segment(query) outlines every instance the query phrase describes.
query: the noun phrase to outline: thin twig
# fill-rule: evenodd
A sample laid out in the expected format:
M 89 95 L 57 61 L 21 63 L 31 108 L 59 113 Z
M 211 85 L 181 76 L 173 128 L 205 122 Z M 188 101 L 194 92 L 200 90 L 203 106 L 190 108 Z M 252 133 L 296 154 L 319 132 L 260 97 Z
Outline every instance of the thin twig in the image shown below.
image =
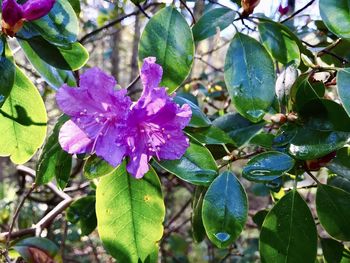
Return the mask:
M 321 184 L 319 180 L 308 170 L 305 170 L 305 171 L 317 184 Z
M 144 14 L 149 20 L 151 18 L 145 11 L 141 5 L 140 4 L 135 4 L 137 8 L 138 7 L 142 14 Z
M 165 228 L 169 228 L 173 222 L 174 222 L 182 215 L 185 210 L 191 203 L 192 198 L 190 198 L 182 207 L 175 216 L 172 217 L 169 221 Z
M 289 20 L 293 18 L 297 15 L 302 12 L 307 8 L 312 5 L 315 1 L 316 0 L 312 0 L 309 2 L 304 6 L 295 12 L 285 19 L 280 22 L 283 23 L 284 23 Z
M 187 5 L 185 1 L 181 0 L 179 0 L 181 3 L 186 9 L 190 14 L 192 18 L 192 22 L 191 26 L 195 24 L 196 22 L 196 20 L 193 13 L 189 7 Z

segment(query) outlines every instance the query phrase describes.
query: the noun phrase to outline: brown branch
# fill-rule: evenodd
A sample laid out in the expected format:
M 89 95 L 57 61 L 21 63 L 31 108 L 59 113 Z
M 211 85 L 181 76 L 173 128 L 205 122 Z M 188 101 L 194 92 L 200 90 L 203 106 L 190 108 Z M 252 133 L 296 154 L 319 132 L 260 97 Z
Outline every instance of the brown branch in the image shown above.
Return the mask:
M 284 23 L 289 20 L 293 18 L 297 15 L 302 12 L 310 6 L 316 1 L 314 0 L 312 0 L 309 2 L 304 6 L 295 12 L 285 19 L 280 22 L 283 23 Z
M 195 24 L 196 22 L 196 20 L 193 13 L 189 7 L 187 6 L 186 1 L 183 0 L 179 0 L 181 3 L 186 9 L 190 14 L 192 18 L 192 22 L 191 26 Z

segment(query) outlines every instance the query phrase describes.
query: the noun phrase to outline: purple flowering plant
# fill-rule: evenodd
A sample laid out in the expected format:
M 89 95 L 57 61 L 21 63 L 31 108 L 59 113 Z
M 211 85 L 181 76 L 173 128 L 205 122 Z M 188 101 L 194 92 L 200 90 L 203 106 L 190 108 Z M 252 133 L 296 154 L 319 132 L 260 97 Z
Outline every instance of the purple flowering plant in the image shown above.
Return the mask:
M 26 1 L 23 5 L 16 2 L 16 0 L 2 0 L 2 31 L 7 35 L 12 37 L 22 28 L 24 21 L 31 21 L 39 19 L 49 13 L 55 3 L 55 0 L 30 0 Z
M 159 87 L 163 73 L 161 65 L 156 64 L 155 57 L 149 57 L 144 60 L 140 75 L 144 89 L 138 101 L 133 103 L 127 95 L 127 89 L 115 90 L 116 80 L 98 68 L 91 68 L 81 75 L 80 87 L 74 88 L 64 85 L 59 90 L 56 97 L 59 108 L 72 118 L 62 126 L 59 135 L 59 141 L 63 149 L 71 154 L 94 153 L 116 168 L 126 156 L 129 160 L 126 170 L 135 177 L 140 179 L 149 169 L 148 163 L 153 156 L 160 160 L 174 160 L 182 157 L 189 145 L 189 141 L 182 131 L 190 121 L 192 112 L 188 104 L 184 104 L 180 108 L 167 93 L 165 87 Z

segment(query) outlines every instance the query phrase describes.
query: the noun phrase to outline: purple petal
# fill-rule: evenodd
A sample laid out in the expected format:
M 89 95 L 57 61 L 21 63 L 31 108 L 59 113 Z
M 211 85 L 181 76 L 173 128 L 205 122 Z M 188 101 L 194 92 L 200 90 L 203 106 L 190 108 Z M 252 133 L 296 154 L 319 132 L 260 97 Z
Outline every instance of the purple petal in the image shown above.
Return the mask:
M 174 160 L 179 159 L 183 156 L 189 146 L 189 140 L 184 134 L 181 130 L 176 130 L 172 131 L 168 131 L 167 134 L 169 138 L 167 138 L 166 142 L 160 149 L 159 155 L 160 159 Z
M 37 20 L 38 19 L 48 14 L 53 7 L 55 3 L 55 0 L 29 0 L 23 4 L 23 14 L 25 19 L 29 21 Z
M 144 153 L 138 153 L 134 155 L 132 155 L 130 156 L 130 160 L 127 166 L 127 171 L 133 176 L 138 179 L 142 178 L 146 172 L 147 173 L 149 171 L 149 167 L 148 162 L 150 159 L 148 155 Z
M 19 22 L 23 17 L 23 11 L 22 6 L 17 3 L 16 0 L 3 0 L 2 5 L 2 18 L 4 21 L 6 23 L 11 26 L 15 26 L 17 22 Z
M 147 95 L 152 89 L 157 88 L 161 80 L 163 72 L 163 70 L 161 66 L 155 63 L 157 58 L 153 57 L 148 57 L 143 60 L 143 66 L 142 66 L 140 75 L 144 88 L 142 96 Z
M 117 133 L 118 135 L 124 131 L 125 131 L 126 127 L 123 129 L 119 129 L 112 127 L 108 126 L 106 132 L 101 137 L 96 145 L 96 154 L 102 158 L 110 164 L 115 167 L 121 163 L 126 153 L 127 148 L 126 144 L 124 144 L 122 140 L 120 140 L 116 141 Z
M 89 139 L 85 133 L 73 122 L 69 119 L 61 128 L 59 134 L 59 142 L 63 150 L 64 150 L 71 154 L 89 153 L 92 149 L 93 141 Z

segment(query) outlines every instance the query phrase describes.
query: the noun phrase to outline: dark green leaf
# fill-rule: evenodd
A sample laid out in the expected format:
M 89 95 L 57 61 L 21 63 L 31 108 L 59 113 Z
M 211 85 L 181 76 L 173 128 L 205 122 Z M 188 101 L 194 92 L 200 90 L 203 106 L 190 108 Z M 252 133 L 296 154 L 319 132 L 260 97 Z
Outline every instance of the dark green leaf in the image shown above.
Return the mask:
M 253 222 L 261 229 L 261 228 L 266 217 L 269 211 L 269 210 L 264 209 L 266 210 L 261 210 L 256 213 L 252 218 Z
M 275 137 L 273 134 L 267 133 L 258 133 L 260 134 L 256 134 L 249 142 L 251 144 L 252 144 L 267 148 L 271 148 Z
M 118 168 L 113 167 L 108 163 L 102 159 L 94 155 L 90 157 L 89 157 L 85 163 L 83 170 L 84 174 L 86 178 L 91 180 L 99 177 L 107 175 L 111 173 L 117 169 Z
M 218 118 L 213 121 L 213 125 L 219 128 L 224 131 L 230 136 L 234 143 L 235 147 L 239 147 L 247 142 L 264 127 L 265 123 L 266 122 L 262 122 L 254 124 L 240 115 L 233 113 L 228 113 Z
M 27 263 L 50 262 L 60 262 L 59 255 L 59 249 L 55 243 L 50 240 L 45 238 L 35 237 L 30 237 L 21 240 L 14 245 L 13 247 L 23 258 Z
M 203 15 L 192 28 L 193 35 L 195 41 L 203 40 L 216 34 L 218 29 L 222 30 L 229 26 L 234 21 L 236 16 L 236 12 L 231 9 L 227 8 L 217 8 L 210 10 Z
M 224 172 L 215 179 L 209 187 L 207 192 L 204 197 L 202 212 L 203 223 L 208 237 L 218 248 L 225 248 L 232 244 L 238 237 L 243 230 L 244 227 L 247 220 L 248 212 L 248 205 L 247 196 L 244 189 L 238 179 L 231 172 Z
M 321 224 L 328 233 L 333 237 L 340 240 L 349 241 L 350 239 L 350 226 L 349 222 L 350 214 L 350 194 L 338 188 L 326 185 L 322 185 L 318 185 L 316 200 L 316 204 L 317 214 Z
M 321 240 L 321 244 L 323 252 L 324 257 L 327 263 L 340 263 L 342 259 L 343 255 L 344 245 L 339 242 L 335 240 L 328 238 L 324 239 L 323 237 Z
M 314 263 L 316 258 L 317 248 L 317 233 L 315 223 L 312 215 L 307 205 L 297 191 L 291 191 L 282 198 L 271 210 L 266 217 L 262 226 L 260 237 L 260 247 L 261 263 L 268 263 L 272 262 L 276 263 L 301 263 Z
M 208 127 L 196 129 L 186 129 L 186 131 L 190 136 L 194 138 L 198 141 L 203 144 L 211 145 L 230 144 L 234 144 L 234 143 L 230 137 L 223 131 L 219 128 L 215 126 L 210 126 Z
M 7 58 L 1 56 L 0 59 L 0 109 L 10 94 L 12 89 L 14 85 L 16 71 L 15 66 L 13 62 Z
M 262 182 L 271 181 L 276 179 L 280 177 L 293 168 L 295 163 L 294 159 L 288 155 L 280 152 L 265 152 L 254 157 L 250 160 L 244 168 L 242 172 L 243 176 L 249 180 L 253 181 Z
M 258 26 L 260 34 L 261 39 L 263 44 L 273 57 L 278 61 L 284 65 L 292 62 L 299 66 L 300 60 L 300 52 L 297 44 L 294 39 L 296 38 L 290 31 L 287 27 L 286 27 L 280 23 L 275 22 L 265 20 L 267 21 L 260 22 Z
M 165 214 L 165 210 L 161 187 L 158 177 L 152 168 L 142 179 L 136 179 L 127 173 L 124 161 L 115 172 L 101 178 L 96 190 L 96 210 L 99 235 L 105 247 L 112 256 L 116 258 L 118 262 L 132 263 L 137 262 L 139 257 L 143 262 L 150 254 L 152 258 L 150 262 L 157 262 L 156 253 L 158 249 L 158 242 L 161 238 L 163 233 L 163 222 Z
M 30 23 L 30 27 L 33 27 L 47 40 L 58 45 L 63 45 L 76 42 L 79 28 L 78 25 L 78 19 L 72 7 L 67 0 L 56 0 L 54 7 L 51 10 L 49 14 L 41 18 Z
M 201 110 L 197 105 L 185 98 L 178 96 L 174 98 L 174 101 L 181 106 L 184 104 L 188 104 L 190 106 L 192 113 L 192 115 L 190 123 L 187 125 L 190 127 L 198 128 L 203 127 L 207 127 L 211 125 L 211 121 L 208 118 Z
M 181 179 L 190 183 L 198 185 L 209 185 L 214 179 L 217 175 L 217 167 L 216 163 L 208 149 L 201 145 L 193 142 L 191 142 L 189 147 L 183 157 L 178 160 L 167 160 L 159 162 L 158 163 L 162 168 L 175 175 Z
M 73 202 L 69 207 L 67 211 L 67 217 L 68 221 L 74 224 L 80 223 L 79 224 L 82 235 L 88 235 L 93 231 L 94 231 L 97 225 L 97 221 L 96 217 L 95 206 L 96 200 L 95 196 L 87 196 L 79 199 Z
M 76 70 L 84 66 L 88 59 L 89 55 L 86 49 L 79 43 L 74 43 L 67 47 L 58 47 L 50 43 L 41 37 L 35 37 L 28 40 L 29 41 L 23 40 L 19 41 L 25 52 L 27 56 L 32 58 L 32 60 L 36 60 L 41 59 L 50 65 L 56 68 L 66 70 Z
M 350 39 L 350 16 L 349 12 L 350 4 L 347 0 L 320 0 L 319 2 L 320 14 L 323 21 L 329 30 L 339 37 Z
M 262 119 L 274 100 L 275 92 L 274 86 L 275 82 L 275 73 L 273 61 L 268 53 L 260 43 L 254 39 L 241 33 L 237 33 L 231 42 L 225 61 L 225 81 L 233 103 L 238 112 L 248 119 L 253 122 L 258 122 Z
M 72 164 L 72 157 L 66 152 L 62 149 L 58 141 L 59 131 L 62 126 L 67 120 L 67 116 L 62 116 L 59 120 L 54 129 L 52 133 L 48 139 L 44 147 L 39 160 L 37 164 L 36 171 L 36 176 L 35 181 L 37 185 L 43 185 L 49 182 L 56 177 L 56 181 L 57 181 L 60 188 L 64 189 L 68 182 L 70 177 L 70 173 Z
M 35 153 L 45 140 L 46 132 L 47 115 L 43 101 L 37 89 L 17 66 L 16 71 L 15 83 L 9 96 L 0 110 L 0 129 L 2 132 L 0 139 L 0 156 L 9 156 L 14 163 L 19 164 L 27 162 Z
M 78 17 L 81 11 L 80 0 L 68 0 L 74 10 L 77 15 Z
M 339 70 L 337 76 L 337 88 L 339 96 L 348 115 L 350 116 L 350 92 L 348 86 L 349 88 L 350 78 L 350 68 L 346 68 Z M 349 37 L 350 35 L 350 30 L 349 32 Z
M 195 191 L 192 204 L 193 213 L 192 214 L 192 232 L 193 238 L 197 243 L 201 242 L 205 239 L 206 235 L 205 230 L 203 225 L 202 214 L 202 207 L 204 196 L 206 192 L 206 188 L 205 187 L 197 186 L 195 189 Z
M 194 56 L 194 43 L 191 30 L 183 16 L 173 7 L 170 6 L 162 9 L 149 20 L 142 34 L 139 47 L 139 59 L 141 65 L 143 59 L 150 56 L 153 56 L 157 58 L 157 62 L 163 67 L 163 77 L 160 85 L 169 88 L 168 92 L 171 93 L 175 91 L 187 77 L 191 70 Z
M 350 181 L 350 149 L 349 147 L 345 147 L 337 151 L 336 157 L 327 165 L 327 168 L 338 175 L 346 178 Z
M 350 180 L 347 179 L 341 176 L 332 175 L 331 174 L 327 180 L 327 184 L 334 187 L 339 188 L 349 193 L 350 193 Z

